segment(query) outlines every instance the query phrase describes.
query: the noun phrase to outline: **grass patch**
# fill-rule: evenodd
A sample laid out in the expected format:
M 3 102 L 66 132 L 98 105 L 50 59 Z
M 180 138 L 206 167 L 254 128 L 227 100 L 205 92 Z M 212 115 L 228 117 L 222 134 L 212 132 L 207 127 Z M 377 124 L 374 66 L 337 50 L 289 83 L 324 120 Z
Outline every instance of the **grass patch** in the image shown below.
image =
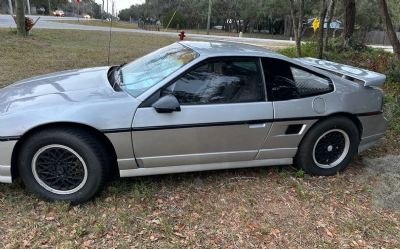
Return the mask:
M 69 69 L 107 65 L 108 45 L 109 34 L 106 32 L 95 31 L 57 30 L 44 30 L 36 29 L 32 31 L 32 35 L 24 39 L 15 36 L 13 32 L 7 29 L 0 29 L 0 53 L 1 57 L 0 70 L 0 85 L 5 85 L 21 79 L 51 72 Z M 132 60 L 156 49 L 178 40 L 167 36 L 157 36 L 149 34 L 125 33 L 115 32 L 112 37 L 110 56 L 110 64 L 117 64 L 132 61 Z

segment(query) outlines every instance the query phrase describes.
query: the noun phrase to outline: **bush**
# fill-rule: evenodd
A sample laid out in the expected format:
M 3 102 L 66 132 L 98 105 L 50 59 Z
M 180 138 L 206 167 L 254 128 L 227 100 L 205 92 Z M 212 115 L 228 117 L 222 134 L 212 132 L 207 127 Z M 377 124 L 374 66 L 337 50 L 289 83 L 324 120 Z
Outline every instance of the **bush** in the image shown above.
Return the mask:
M 331 39 L 329 47 L 331 49 L 324 53 L 324 59 L 344 64 L 350 65 L 385 74 L 389 81 L 400 82 L 400 63 L 395 58 L 392 53 L 387 52 L 382 49 L 377 49 L 355 44 L 346 49 L 337 45 L 333 45 L 340 39 Z M 317 57 L 317 46 L 316 42 L 307 42 L 302 44 L 302 57 Z M 279 52 L 289 57 L 296 57 L 296 51 L 295 47 L 290 47 L 279 50 Z
M 371 49 L 362 42 L 360 40 L 352 39 L 349 42 L 346 47 L 344 44 L 343 38 L 339 37 L 340 38 L 333 38 L 329 39 L 328 44 L 328 48 L 327 48 L 329 51 L 338 53 L 345 52 L 362 52 Z
M 301 47 L 302 57 L 317 57 L 317 43 L 312 41 L 310 42 L 303 43 Z M 297 57 L 296 54 L 296 49 L 293 45 L 293 47 L 289 47 L 279 50 L 280 53 L 287 56 L 292 58 Z
M 388 61 L 386 69 L 384 73 L 386 74 L 389 81 L 398 82 L 400 83 L 400 61 L 399 61 L 394 58 L 392 58 Z

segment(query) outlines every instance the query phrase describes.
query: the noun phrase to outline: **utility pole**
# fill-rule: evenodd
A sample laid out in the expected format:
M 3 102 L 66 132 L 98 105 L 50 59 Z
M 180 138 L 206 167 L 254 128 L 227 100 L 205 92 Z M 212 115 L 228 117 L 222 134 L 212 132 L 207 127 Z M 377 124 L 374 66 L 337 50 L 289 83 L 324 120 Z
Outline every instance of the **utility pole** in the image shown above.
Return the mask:
M 109 0 L 107 0 L 107 4 L 106 11 L 107 18 L 108 20 L 108 15 L 109 7 L 108 9 L 109 5 Z
M 81 1 L 77 0 L 78 8 L 78 23 L 80 20 L 79 21 L 80 16 L 80 2 Z
M 50 16 L 51 14 L 51 5 L 50 0 L 48 0 L 48 10 Z
M 30 4 L 30 0 L 27 0 L 27 6 L 28 14 L 31 15 L 31 9 Z
M 212 0 L 209 0 L 208 12 L 207 23 L 207 35 L 209 35 L 210 27 L 211 16 L 212 6 Z
M 101 18 L 103 21 L 104 17 L 104 0 L 102 0 L 101 13 Z
M 13 10 L 12 1 L 10 0 L 8 0 L 9 7 L 9 11 L 10 13 L 8 14 L 13 15 Z
M 112 1 L 112 18 L 114 15 L 114 3 L 116 2 Z

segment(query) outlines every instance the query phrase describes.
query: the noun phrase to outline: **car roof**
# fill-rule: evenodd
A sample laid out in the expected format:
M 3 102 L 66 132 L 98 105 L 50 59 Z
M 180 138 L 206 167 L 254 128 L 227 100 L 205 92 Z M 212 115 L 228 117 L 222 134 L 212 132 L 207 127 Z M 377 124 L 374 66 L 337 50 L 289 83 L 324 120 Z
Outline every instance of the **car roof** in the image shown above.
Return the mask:
M 181 41 L 179 43 L 197 52 L 202 56 L 210 57 L 217 56 L 257 56 L 279 58 L 283 58 L 284 56 L 277 53 L 273 51 L 257 46 L 246 44 L 230 42 L 212 41 Z

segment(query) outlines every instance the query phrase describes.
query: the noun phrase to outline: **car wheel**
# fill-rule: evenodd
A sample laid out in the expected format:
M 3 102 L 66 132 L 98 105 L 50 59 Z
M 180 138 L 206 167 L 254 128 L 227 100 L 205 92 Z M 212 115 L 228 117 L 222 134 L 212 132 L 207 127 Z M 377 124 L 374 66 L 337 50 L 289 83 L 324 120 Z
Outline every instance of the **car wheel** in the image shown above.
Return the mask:
M 98 139 L 89 132 L 73 129 L 65 128 L 67 129 L 50 129 L 38 132 L 27 139 L 22 146 L 18 160 L 18 167 L 20 175 L 27 189 L 42 198 L 52 201 L 65 201 L 75 204 L 83 203 L 93 198 L 96 194 L 100 192 L 104 185 L 109 171 L 107 152 Z
M 359 136 L 359 132 L 355 124 L 350 119 L 343 117 L 332 117 L 316 124 L 306 135 L 301 143 L 295 159 L 295 164 L 301 168 L 307 173 L 314 175 L 326 176 L 333 175 L 342 170 L 349 164 L 352 158 L 357 152 L 360 139 Z

